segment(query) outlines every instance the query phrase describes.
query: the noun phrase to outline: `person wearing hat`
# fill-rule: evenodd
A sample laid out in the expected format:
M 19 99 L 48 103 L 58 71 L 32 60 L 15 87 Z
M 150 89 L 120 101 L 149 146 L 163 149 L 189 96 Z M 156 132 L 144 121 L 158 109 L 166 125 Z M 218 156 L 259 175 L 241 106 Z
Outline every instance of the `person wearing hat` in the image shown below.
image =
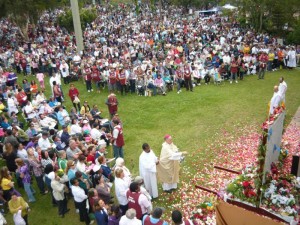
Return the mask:
M 186 152 L 179 152 L 179 150 L 176 145 L 174 145 L 173 141 L 171 136 L 167 134 L 164 138 L 164 143 L 162 144 L 162 148 L 161 153 L 159 159 L 159 163 L 157 166 L 158 178 L 161 183 L 162 181 L 162 187 L 165 192 L 170 193 L 174 190 L 177 189 L 177 183 L 179 182 L 180 160 L 185 153 L 186 155 Z
M 160 219 L 162 215 L 165 210 L 166 209 L 159 207 L 155 207 L 151 214 L 152 215 L 145 215 L 143 218 L 143 225 L 167 225 L 169 224 L 165 221 Z
M 122 216 L 120 220 L 119 225 L 142 225 L 142 221 L 136 218 L 136 210 L 134 209 L 128 209 L 126 212 L 126 214 Z
M 157 179 L 156 174 L 157 170 L 156 169 L 156 165 L 159 164 L 158 158 L 157 158 L 155 154 L 151 149 L 148 143 L 144 143 L 142 146 L 143 151 L 140 156 L 139 159 L 139 172 L 144 181 L 145 187 L 153 198 L 157 198 L 158 196 Z
M 66 213 L 70 211 L 71 210 L 67 208 L 67 200 L 65 197 L 65 193 L 68 190 L 66 185 L 65 184 L 68 180 L 68 179 L 65 175 L 62 169 L 59 169 L 54 175 L 53 179 L 51 181 L 51 187 L 53 191 L 53 195 L 55 200 L 56 200 L 58 207 L 58 215 L 63 218 Z
M 181 212 L 178 210 L 174 210 L 172 213 L 172 221 L 173 221 L 175 225 L 193 225 L 192 221 L 188 219 L 183 219 L 182 216 Z

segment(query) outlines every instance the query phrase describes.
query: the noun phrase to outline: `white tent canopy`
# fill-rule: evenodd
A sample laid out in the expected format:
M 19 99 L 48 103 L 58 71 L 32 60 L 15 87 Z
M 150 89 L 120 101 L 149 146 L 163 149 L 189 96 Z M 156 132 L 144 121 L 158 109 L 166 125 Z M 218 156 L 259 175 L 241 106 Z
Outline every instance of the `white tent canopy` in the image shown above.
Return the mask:
M 226 5 L 222 6 L 222 8 L 232 10 L 236 9 L 238 8 L 234 6 L 229 4 L 224 4 Z

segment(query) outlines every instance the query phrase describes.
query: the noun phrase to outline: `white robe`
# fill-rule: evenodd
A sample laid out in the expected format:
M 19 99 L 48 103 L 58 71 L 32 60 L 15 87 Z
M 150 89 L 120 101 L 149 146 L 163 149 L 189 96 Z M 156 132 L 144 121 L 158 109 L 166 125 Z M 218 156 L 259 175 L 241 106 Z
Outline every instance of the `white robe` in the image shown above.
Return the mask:
M 279 106 L 281 99 L 281 95 L 280 97 L 279 90 L 278 92 L 274 92 L 273 96 L 271 100 L 270 105 L 269 115 L 273 114 L 274 110 L 275 109 Z
M 149 153 L 145 153 L 147 152 L 143 151 L 139 158 L 139 168 L 140 176 L 143 177 L 145 187 L 153 198 L 157 198 L 158 196 L 157 180 L 156 173 L 156 164 L 158 160 L 156 156 L 152 150 L 151 149 Z
M 294 67 L 292 68 L 296 67 L 296 52 L 294 50 L 290 50 L 292 51 L 289 51 L 287 55 L 288 55 L 287 67 Z
M 280 95 L 282 101 L 285 103 L 285 94 L 287 89 L 287 85 L 285 81 L 282 81 L 279 85 L 279 91 L 278 91 Z

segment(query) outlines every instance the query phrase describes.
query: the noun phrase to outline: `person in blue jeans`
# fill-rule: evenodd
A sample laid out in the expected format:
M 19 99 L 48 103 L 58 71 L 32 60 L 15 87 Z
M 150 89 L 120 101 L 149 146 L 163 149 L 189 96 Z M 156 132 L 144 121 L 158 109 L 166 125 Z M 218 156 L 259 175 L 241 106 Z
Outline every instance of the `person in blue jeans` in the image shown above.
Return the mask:
M 28 166 L 24 162 L 21 158 L 17 158 L 15 161 L 17 166 L 18 167 L 17 172 L 21 178 L 24 186 L 24 188 L 29 200 L 27 201 L 31 202 L 35 202 L 36 200 L 34 196 L 33 195 L 35 192 L 32 187 L 31 184 L 31 177 L 30 175 Z

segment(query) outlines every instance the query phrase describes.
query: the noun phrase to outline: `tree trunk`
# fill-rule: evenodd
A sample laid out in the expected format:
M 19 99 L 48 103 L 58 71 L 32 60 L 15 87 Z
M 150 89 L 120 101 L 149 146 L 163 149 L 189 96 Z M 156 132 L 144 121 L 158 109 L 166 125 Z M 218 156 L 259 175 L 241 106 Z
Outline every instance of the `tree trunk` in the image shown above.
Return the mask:
M 263 13 L 264 13 L 262 9 L 260 12 L 260 13 L 259 17 L 260 15 L 259 20 L 259 32 L 263 31 L 262 30 L 263 22 Z
M 29 40 L 28 33 L 29 19 L 29 15 L 25 14 L 21 15 L 15 15 L 15 14 L 10 16 L 11 19 L 16 25 L 19 29 L 19 33 L 24 40 L 25 41 L 27 42 Z
M 29 41 L 28 32 L 28 27 L 29 23 L 27 22 L 26 24 L 20 25 L 19 26 L 19 32 L 22 37 L 24 40 L 24 41 L 28 42 Z

